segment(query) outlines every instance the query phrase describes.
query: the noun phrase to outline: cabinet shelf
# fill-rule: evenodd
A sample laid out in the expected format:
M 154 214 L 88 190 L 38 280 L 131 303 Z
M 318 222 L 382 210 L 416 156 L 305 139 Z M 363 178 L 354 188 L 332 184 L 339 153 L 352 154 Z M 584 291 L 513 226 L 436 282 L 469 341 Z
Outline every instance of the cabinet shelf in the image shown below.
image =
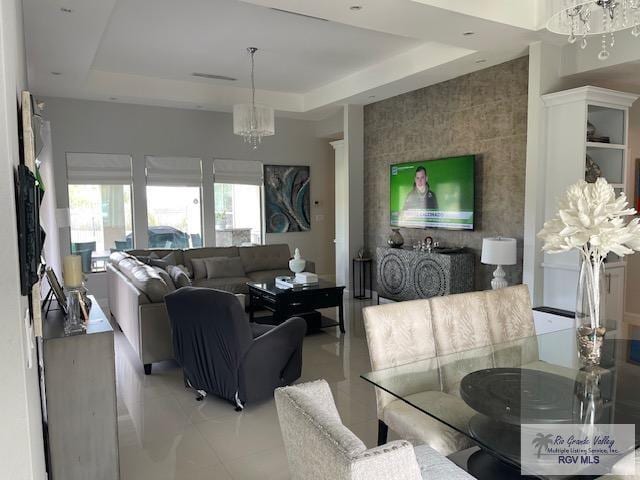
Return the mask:
M 612 149 L 623 150 L 627 147 L 625 145 L 621 144 L 606 143 L 600 142 L 586 142 L 586 146 L 590 148 L 595 148 Z

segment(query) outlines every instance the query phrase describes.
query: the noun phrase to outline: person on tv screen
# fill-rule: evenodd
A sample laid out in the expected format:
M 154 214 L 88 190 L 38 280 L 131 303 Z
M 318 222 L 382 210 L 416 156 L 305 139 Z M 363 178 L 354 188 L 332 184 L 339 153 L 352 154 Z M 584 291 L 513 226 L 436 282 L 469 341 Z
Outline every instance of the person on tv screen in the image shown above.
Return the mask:
M 414 188 L 410 191 L 405 200 L 403 210 L 437 210 L 438 206 L 435 193 L 430 187 L 428 181 L 428 175 L 426 169 L 422 166 L 420 166 L 416 169 L 414 181 Z

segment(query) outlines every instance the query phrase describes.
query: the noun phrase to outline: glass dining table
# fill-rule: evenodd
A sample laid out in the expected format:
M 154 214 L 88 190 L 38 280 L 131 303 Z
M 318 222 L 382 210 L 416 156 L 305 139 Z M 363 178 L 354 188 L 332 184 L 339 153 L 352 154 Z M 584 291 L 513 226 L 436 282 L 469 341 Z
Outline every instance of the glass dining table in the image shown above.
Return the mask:
M 490 464 L 495 478 L 495 468 L 504 473 L 499 478 L 519 477 L 523 463 L 521 459 L 521 426 L 527 424 L 543 424 L 558 425 L 595 423 L 600 424 L 635 424 L 635 436 L 628 447 L 629 452 L 640 446 L 640 341 L 605 338 L 600 366 L 593 368 L 581 368 L 577 354 L 575 330 L 568 329 L 430 358 L 391 368 L 366 373 L 360 376 L 378 388 L 467 437 L 480 449 L 468 458 L 467 469 L 473 476 L 491 478 L 481 474 Z M 547 478 L 542 475 L 534 475 L 538 478 Z

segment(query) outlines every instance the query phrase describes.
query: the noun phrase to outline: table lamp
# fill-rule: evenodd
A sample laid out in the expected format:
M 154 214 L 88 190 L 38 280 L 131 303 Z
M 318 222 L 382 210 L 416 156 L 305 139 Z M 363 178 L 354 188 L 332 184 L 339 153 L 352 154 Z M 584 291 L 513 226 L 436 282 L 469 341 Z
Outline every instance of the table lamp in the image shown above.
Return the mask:
M 483 238 L 481 261 L 482 264 L 496 265 L 497 267 L 493 273 L 493 278 L 491 282 L 492 289 L 497 289 L 507 287 L 508 283 L 505 279 L 505 272 L 502 267 L 504 265 L 516 265 L 516 238 L 491 237 L 493 238 Z

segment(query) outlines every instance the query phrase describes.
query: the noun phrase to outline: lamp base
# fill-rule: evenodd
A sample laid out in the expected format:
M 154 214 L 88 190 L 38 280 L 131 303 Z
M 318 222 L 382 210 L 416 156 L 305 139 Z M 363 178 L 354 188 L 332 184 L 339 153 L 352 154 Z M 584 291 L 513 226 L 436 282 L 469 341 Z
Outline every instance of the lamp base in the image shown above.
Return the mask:
M 508 286 L 508 282 L 505 279 L 505 272 L 501 265 L 497 265 L 497 267 L 493 273 L 493 278 L 491 282 L 492 289 L 504 288 Z

